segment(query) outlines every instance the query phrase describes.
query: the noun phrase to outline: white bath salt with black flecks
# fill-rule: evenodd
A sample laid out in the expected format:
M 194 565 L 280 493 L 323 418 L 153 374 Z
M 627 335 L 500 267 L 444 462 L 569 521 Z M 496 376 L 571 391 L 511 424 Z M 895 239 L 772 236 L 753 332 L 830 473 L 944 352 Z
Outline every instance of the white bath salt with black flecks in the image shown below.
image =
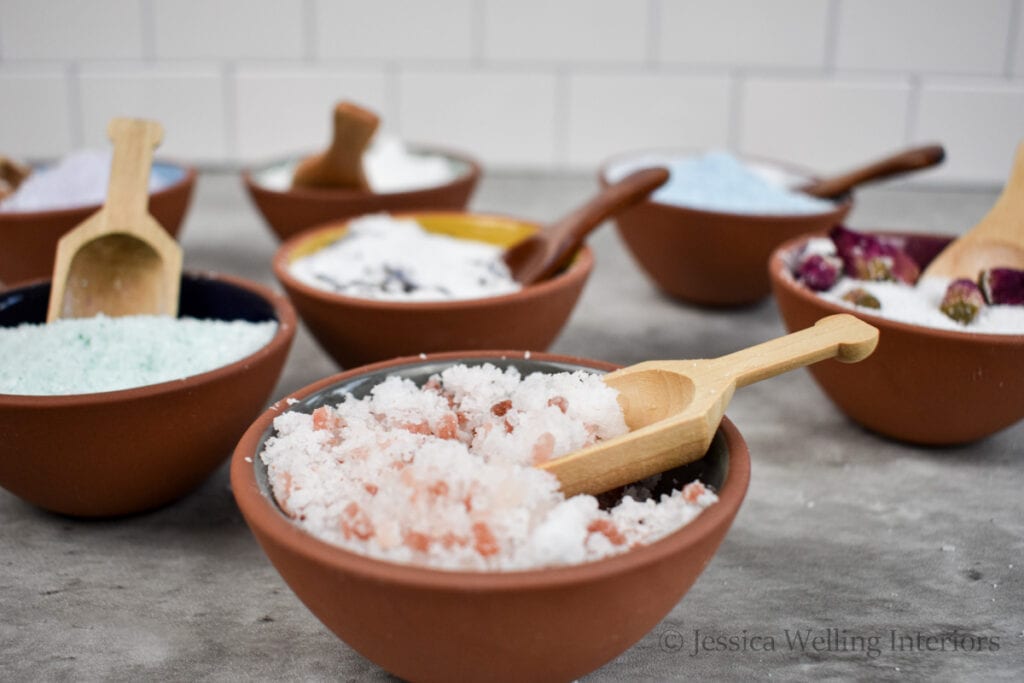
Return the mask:
M 36 169 L 25 179 L 15 192 L 0 202 L 0 211 L 11 212 L 42 211 L 101 204 L 105 199 L 109 182 L 112 152 L 86 149 L 73 152 L 51 165 Z M 180 181 L 185 172 L 181 167 L 156 162 L 152 166 L 148 191 L 156 192 Z
M 718 498 L 698 481 L 655 501 L 644 487 L 631 487 L 619 505 L 601 510 L 595 497 L 581 494 L 566 500 L 554 475 L 533 466 L 628 432 L 615 392 L 595 374 L 584 372 L 522 375 L 512 366 L 504 371 L 488 363 L 481 366 L 456 365 L 430 378 L 423 387 L 392 375 L 360 400 L 350 396 L 338 405 L 318 407 L 312 414 L 289 412 L 279 416 L 260 456 L 266 465 L 273 494 L 280 508 L 311 535 L 349 550 L 383 560 L 454 570 L 518 570 L 581 563 L 617 554 L 654 541 L 687 524 Z
M 160 316 L 129 316 L 112 318 L 101 315 L 93 318 L 61 319 L 48 324 L 23 324 L 16 327 L 0 327 L 0 393 L 22 395 L 69 395 L 121 390 L 181 379 L 233 363 L 259 350 L 271 340 L 277 329 L 277 321 L 254 322 L 214 320 Z
M 1012 305 L 984 305 L 970 323 L 964 324 L 949 317 L 940 310 L 941 302 L 952 279 L 932 276 L 920 278 L 914 286 L 894 281 L 871 281 L 857 279 L 842 275 L 831 289 L 823 292 L 812 292 L 817 296 L 842 306 L 902 323 L 943 330 L 984 334 L 1000 334 L 1019 335 L 1024 334 L 1024 306 Z M 792 266 L 799 256 L 805 254 L 835 255 L 836 251 L 834 243 L 828 238 L 813 238 L 806 243 L 803 252 L 790 254 L 789 261 Z M 865 290 L 879 301 L 880 308 L 868 308 L 858 306 L 842 298 L 849 292 L 857 289 Z
M 414 302 L 471 299 L 514 293 L 522 287 L 512 277 L 502 258 L 503 249 L 495 245 L 428 232 L 415 220 L 394 218 L 386 214 L 372 214 L 351 221 L 344 236 L 335 242 L 290 264 L 290 272 L 297 279 L 311 286 L 349 296 L 371 299 Z
M 363 156 L 363 169 L 370 189 L 377 193 L 392 193 L 431 188 L 447 184 L 469 169 L 460 170 L 460 163 L 438 154 L 412 151 L 398 138 L 387 136 L 376 136 Z M 282 192 L 291 189 L 295 169 L 301 160 L 297 159 L 288 162 L 275 165 L 260 171 L 256 176 L 256 181 L 265 188 Z

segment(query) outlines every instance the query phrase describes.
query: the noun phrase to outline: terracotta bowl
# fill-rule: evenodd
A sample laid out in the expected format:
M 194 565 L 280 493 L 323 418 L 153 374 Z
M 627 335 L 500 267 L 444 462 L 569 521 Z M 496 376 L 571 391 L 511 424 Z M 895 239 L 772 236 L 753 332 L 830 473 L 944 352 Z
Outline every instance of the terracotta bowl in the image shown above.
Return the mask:
M 259 321 L 276 319 L 280 327 L 267 345 L 237 362 L 184 379 L 120 391 L 60 396 L 0 395 L 0 486 L 27 501 L 48 510 L 69 515 L 95 517 L 135 513 L 167 504 L 195 488 L 222 463 L 249 423 L 264 408 L 280 374 L 297 325 L 294 311 L 286 298 L 259 285 L 238 278 L 207 274 L 184 274 L 181 285 L 180 315 L 202 318 Z M 0 326 L 45 322 L 50 282 L 39 282 L 0 293 Z
M 280 240 L 285 240 L 307 228 L 368 213 L 383 212 L 407 212 L 421 210 L 460 210 L 465 208 L 482 174 L 480 163 L 461 153 L 427 147 L 416 147 L 419 153 L 445 156 L 458 174 L 454 179 L 442 185 L 405 191 L 380 193 L 310 188 L 293 189 L 269 184 L 267 178 L 272 174 L 290 183 L 290 170 L 299 159 L 282 161 L 242 173 L 243 182 L 253 201 L 271 229 Z
M 337 403 L 345 391 L 361 397 L 386 376 L 395 373 L 421 383 L 430 375 L 458 362 L 514 364 L 524 372 L 556 372 L 583 369 L 609 370 L 615 366 L 600 362 L 552 355 L 493 352 L 439 354 L 424 361 L 416 358 L 398 359 L 343 373 L 303 388 L 291 396 L 297 403 L 278 402 L 250 427 L 234 452 L 231 469 L 232 489 L 244 517 L 277 571 L 316 617 L 356 651 L 397 676 L 414 681 L 571 681 L 615 658 L 656 626 L 688 590 L 712 557 L 738 511 L 748 485 L 750 462 L 746 444 L 729 419 L 724 420 L 706 457 L 675 473 L 682 482 L 698 477 L 715 487 L 721 499 L 687 526 L 654 543 L 611 558 L 575 566 L 501 573 L 448 571 L 385 562 L 358 555 L 316 539 L 292 523 L 275 504 L 259 454 L 277 415 L 288 409 L 308 412 L 325 403 Z
M 0 212 L 0 287 L 9 287 L 18 283 L 51 277 L 56 246 L 60 237 L 99 209 L 99 203 L 84 206 L 44 211 L 12 212 Z M 149 211 L 172 236 L 177 237 L 190 201 L 197 175 L 196 168 L 159 161 L 153 165 L 177 167 L 182 174 L 180 180 L 150 195 Z
M 897 322 L 822 299 L 792 278 L 786 258 L 812 236 L 803 236 L 783 243 L 771 256 L 770 267 L 773 291 L 787 330 L 801 329 L 823 316 L 839 312 L 852 313 L 880 329 L 880 341 L 875 354 L 854 366 L 827 360 L 809 367 L 813 377 L 836 406 L 859 424 L 888 437 L 917 444 L 946 446 L 978 440 L 1024 419 L 1024 335 L 1000 335 L 941 330 Z M 918 241 L 932 240 L 938 248 L 929 248 L 927 257 L 918 261 L 925 264 L 952 237 L 913 234 Z M 910 234 L 888 232 L 884 234 L 906 237 Z
M 390 302 L 351 297 L 312 287 L 297 280 L 289 272 L 289 263 L 314 252 L 343 236 L 347 228 L 343 222 L 307 230 L 283 243 L 273 258 L 273 271 L 321 347 L 343 368 L 401 356 L 461 349 L 515 348 L 525 350 L 547 350 L 567 321 L 594 265 L 591 249 L 584 247 L 567 270 L 552 278 L 507 295 L 457 301 L 433 302 Z M 414 219 L 429 231 L 506 246 L 516 243 L 539 228 L 538 224 L 505 217 L 457 212 L 422 212 L 400 216 Z
M 853 196 L 847 196 L 830 211 L 814 214 L 792 215 L 766 215 L 729 213 L 681 207 L 648 199 L 619 213 L 615 218 L 618 233 L 639 265 L 663 292 L 684 302 L 707 306 L 737 306 L 753 304 L 767 296 L 771 289 L 766 265 L 773 249 L 785 240 L 807 232 L 825 230 L 841 222 L 853 206 Z M 811 174 L 777 162 L 749 159 L 749 163 L 789 179 L 812 178 Z M 616 166 L 639 156 L 635 154 L 610 160 L 600 167 L 599 182 L 606 187 Z M 653 165 L 692 154 L 660 153 L 656 155 L 644 155 Z

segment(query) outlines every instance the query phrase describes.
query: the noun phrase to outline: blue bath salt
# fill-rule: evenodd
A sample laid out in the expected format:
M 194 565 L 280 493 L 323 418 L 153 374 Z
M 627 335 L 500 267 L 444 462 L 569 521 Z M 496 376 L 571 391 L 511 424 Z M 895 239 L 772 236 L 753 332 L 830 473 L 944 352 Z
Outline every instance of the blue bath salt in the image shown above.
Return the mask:
M 729 153 L 717 151 L 698 156 L 673 159 L 665 164 L 670 170 L 670 179 L 651 196 L 657 202 L 696 209 L 741 214 L 808 214 L 828 212 L 834 208 L 831 202 L 788 189 L 763 177 Z
M 129 316 L 112 318 L 101 315 L 91 318 L 57 320 L 49 324 L 23 324 L 16 327 L 0 327 L 0 394 L 52 396 L 121 390 L 181 379 L 215 369 L 242 359 L 266 345 L 276 333 L 277 321 L 257 322 L 151 316 Z

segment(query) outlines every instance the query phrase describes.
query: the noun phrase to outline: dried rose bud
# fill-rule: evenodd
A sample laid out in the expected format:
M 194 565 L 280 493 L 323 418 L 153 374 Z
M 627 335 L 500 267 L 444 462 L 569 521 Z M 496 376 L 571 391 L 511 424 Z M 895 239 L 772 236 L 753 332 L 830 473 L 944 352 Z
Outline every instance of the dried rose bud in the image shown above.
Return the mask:
M 915 260 L 894 244 L 873 235 L 855 232 L 842 226 L 836 226 L 829 234 L 836 247 L 838 256 L 843 260 L 845 274 L 856 279 L 876 281 L 899 281 L 908 284 L 915 284 L 920 274 L 920 269 Z
M 940 310 L 950 318 L 962 324 L 966 325 L 973 321 L 977 314 L 985 305 L 984 297 L 978 285 L 969 279 L 957 279 L 950 283 L 940 305 Z
M 817 253 L 813 253 L 801 259 L 794 275 L 810 289 L 816 291 L 826 291 L 832 288 L 842 272 L 843 266 L 842 260 L 835 256 Z
M 1010 268 L 995 268 L 983 270 L 979 275 L 978 282 L 984 296 L 985 301 L 990 304 L 1019 305 L 1024 304 L 1024 271 Z
M 861 288 L 855 288 L 848 291 L 842 296 L 842 300 L 846 301 L 860 307 L 876 309 L 881 309 L 881 303 L 877 298 L 865 289 Z

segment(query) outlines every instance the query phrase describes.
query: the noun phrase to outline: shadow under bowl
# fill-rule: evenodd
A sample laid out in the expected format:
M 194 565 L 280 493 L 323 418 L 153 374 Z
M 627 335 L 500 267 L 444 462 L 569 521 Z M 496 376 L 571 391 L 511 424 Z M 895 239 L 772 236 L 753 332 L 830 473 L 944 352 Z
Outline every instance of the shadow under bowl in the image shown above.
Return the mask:
M 271 168 L 288 166 L 288 162 L 280 162 L 261 168 L 242 172 L 243 183 L 256 207 L 278 239 L 283 241 L 310 227 L 371 213 L 387 212 L 392 213 L 422 210 L 460 210 L 465 208 L 482 174 L 481 166 L 476 160 L 462 153 L 428 147 L 415 147 L 415 153 L 439 155 L 447 158 L 456 170 L 455 178 L 444 184 L 395 192 L 368 192 L 346 189 L 296 188 L 271 186 L 260 180 Z
M 343 641 L 381 667 L 408 680 L 570 681 L 603 665 L 636 643 L 671 611 L 710 561 L 737 513 L 748 487 L 750 464 L 748 448 L 733 424 L 724 418 L 708 453 L 700 460 L 667 474 L 664 480 L 677 487 L 697 477 L 714 486 L 720 499 L 686 526 L 653 543 L 610 558 L 578 565 L 523 571 L 497 572 L 448 571 L 371 559 L 323 542 L 300 529 L 278 508 L 268 484 L 265 466 L 259 456 L 277 415 L 288 410 L 310 412 L 321 405 L 338 403 L 347 391 L 360 398 L 388 375 L 396 374 L 422 384 L 431 375 L 455 363 L 515 365 L 523 372 L 608 371 L 616 367 L 602 362 L 541 353 L 525 358 L 520 351 L 436 354 L 424 360 L 416 358 L 397 359 L 336 375 L 306 387 L 273 405 L 250 427 L 234 452 L 231 468 L 232 489 L 244 517 L 279 574 L 309 610 Z
M 381 301 L 343 295 L 305 284 L 290 274 L 290 263 L 315 252 L 342 237 L 348 228 L 342 223 L 305 230 L 280 246 L 273 259 L 273 271 L 321 347 L 342 367 L 346 368 L 396 357 L 441 351 L 510 348 L 525 350 L 547 350 L 566 323 L 594 266 L 593 254 L 587 246 L 581 249 L 570 266 L 554 277 L 506 295 L 450 301 L 426 302 Z M 458 212 L 419 212 L 395 217 L 415 219 L 426 231 L 508 247 L 541 228 L 538 224 L 505 217 Z
M 100 209 L 99 203 L 85 206 L 49 210 L 14 212 L 0 212 L 0 287 L 8 287 L 33 280 L 48 278 L 52 276 L 57 243 L 62 236 Z M 194 167 L 158 161 L 153 166 L 168 166 L 181 170 L 181 177 L 173 184 L 150 194 L 148 210 L 172 237 L 178 238 L 197 178 L 197 172 Z
M 678 300 L 703 306 L 730 307 L 754 304 L 767 296 L 771 288 L 767 267 L 772 251 L 781 243 L 801 234 L 826 230 L 842 222 L 853 206 L 853 197 L 849 194 L 826 212 L 810 214 L 740 214 L 690 208 L 647 199 L 617 214 L 615 218 L 618 233 L 640 267 L 663 292 Z M 609 184 L 611 169 L 628 156 L 606 162 L 599 171 L 599 180 L 603 188 Z M 785 164 L 764 161 L 759 163 L 786 171 L 788 175 L 811 179 L 810 175 Z
M 193 490 L 223 462 L 249 423 L 264 408 L 282 370 L 297 324 L 293 309 L 285 297 L 255 283 L 224 275 L 184 274 L 181 282 L 180 317 L 256 321 L 277 320 L 278 328 L 272 339 L 256 352 L 230 364 L 182 379 L 124 390 L 75 395 L 43 396 L 0 394 L 0 486 L 28 502 L 53 512 L 84 517 L 101 517 L 130 514 L 162 506 Z M 0 327 L 45 322 L 50 282 L 39 282 L 0 293 Z
M 880 329 L 879 345 L 872 355 L 858 364 L 845 364 L 832 360 L 809 366 L 810 373 L 831 401 L 856 423 L 887 437 L 916 444 L 941 446 L 967 443 L 981 439 L 1024 419 L 1024 335 L 983 334 L 931 328 L 899 322 L 823 299 L 793 278 L 786 257 L 817 234 L 798 237 L 780 245 L 771 257 L 770 270 L 775 299 L 788 331 L 805 328 L 824 316 L 836 313 L 851 313 Z M 918 241 L 949 242 L 949 236 L 887 232 L 877 233 L 899 238 L 915 237 Z

